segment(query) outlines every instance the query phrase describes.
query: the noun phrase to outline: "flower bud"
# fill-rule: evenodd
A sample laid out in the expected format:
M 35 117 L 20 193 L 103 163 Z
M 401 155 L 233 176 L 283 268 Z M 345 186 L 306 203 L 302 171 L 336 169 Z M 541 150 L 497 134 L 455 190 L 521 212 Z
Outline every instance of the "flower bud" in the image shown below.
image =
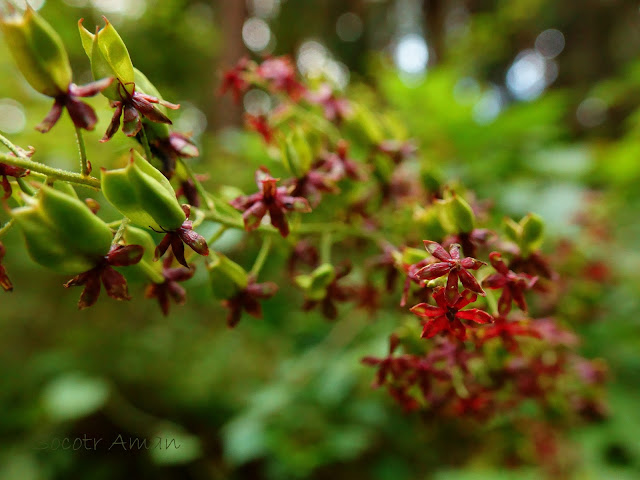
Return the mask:
M 240 291 L 246 289 L 249 283 L 248 273 L 241 266 L 234 262 L 224 255 L 219 253 L 215 253 L 211 255 L 213 261 L 207 266 L 214 297 L 221 300 L 228 300 L 232 298 Z
M 287 170 L 294 176 L 298 178 L 303 177 L 309 170 L 313 161 L 313 153 L 309 143 L 300 129 L 294 129 L 294 131 L 287 136 L 282 149 L 282 160 Z
M 150 164 L 136 152 L 132 150 L 130 163 L 124 168 L 102 172 L 102 190 L 108 201 L 134 224 L 142 227 L 160 231 L 172 231 L 178 229 L 186 219 L 186 215 L 177 200 L 174 189 L 164 175 Z
M 455 233 L 468 233 L 473 230 L 475 221 L 475 215 L 469 204 L 462 198 L 454 193 L 452 193 L 451 196 L 442 202 L 445 214 L 449 219 L 454 229 Z
M 316 268 L 310 275 L 298 275 L 294 280 L 297 285 L 304 291 L 307 299 L 313 301 L 322 300 L 327 295 L 327 288 L 333 281 L 336 277 L 335 269 L 333 265 L 325 263 Z
M 93 268 L 97 260 L 105 256 L 109 251 L 112 239 L 112 230 L 80 200 L 50 187 L 42 186 L 37 199 L 27 198 L 28 205 L 14 209 L 12 213 L 17 225 L 21 228 L 24 235 L 28 251 L 33 260 L 41 265 L 61 273 L 70 274 L 77 274 Z
M 82 18 L 79 22 L 78 26 L 84 50 L 89 58 L 93 75 L 96 80 L 108 77 L 113 77 L 119 80 L 101 92 L 109 99 L 115 101 L 121 100 L 125 96 L 132 96 L 135 90 L 135 77 L 133 65 L 126 46 L 116 30 L 104 16 L 105 26 L 95 34 L 90 33 L 82 24 Z
M 51 26 L 28 5 L 23 16 L 13 14 L 7 17 L 0 16 L 0 28 L 3 32 L 10 51 L 18 67 L 30 85 L 39 92 L 50 97 L 56 97 L 67 92 L 72 79 L 72 72 L 67 53 L 59 36 Z
M 532 213 L 528 213 L 520 222 L 522 230 L 521 245 L 521 250 L 524 252 L 531 252 L 539 248 L 542 243 L 544 235 L 544 223 L 541 217 Z

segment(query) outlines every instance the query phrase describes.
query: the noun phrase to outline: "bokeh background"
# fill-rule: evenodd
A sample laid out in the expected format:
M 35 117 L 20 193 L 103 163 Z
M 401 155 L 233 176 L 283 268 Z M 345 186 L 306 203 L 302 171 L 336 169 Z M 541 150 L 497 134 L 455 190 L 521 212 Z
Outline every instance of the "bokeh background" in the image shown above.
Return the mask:
M 242 109 L 258 111 L 271 101 L 263 92 L 248 92 L 241 107 L 218 95 L 220 74 L 243 55 L 291 54 L 303 76 L 324 76 L 353 95 L 374 96 L 396 112 L 438 177 L 462 182 L 493 203 L 498 214 L 521 215 L 531 210 L 545 217 L 551 239 L 569 239 L 581 253 L 580 262 L 596 259 L 603 270 L 575 289 L 562 309 L 582 338 L 581 353 L 606 360 L 610 370 L 608 419 L 567 432 L 577 479 L 640 479 L 640 309 L 638 305 L 640 221 L 640 11 L 637 1 L 466 0 L 35 0 L 30 2 L 55 27 L 67 44 L 78 84 L 90 80 L 89 65 L 79 41 L 76 22 L 82 17 L 89 29 L 106 15 L 127 43 L 134 64 L 148 75 L 167 99 L 183 105 L 174 117 L 176 130 L 192 132 L 203 153 L 193 167 L 209 174 L 208 186 L 231 184 L 250 190 L 253 169 L 265 154 L 257 135 L 241 131 Z M 3 240 L 11 254 L 4 260 L 16 287 L 14 293 L 0 295 L 0 479 L 150 479 L 313 478 L 397 480 L 412 479 L 463 480 L 543 478 L 534 464 L 506 470 L 494 454 L 503 438 L 474 426 L 464 445 L 436 422 L 405 415 L 380 391 L 370 390 L 372 372 L 358 362 L 363 355 L 384 353 L 386 338 L 398 321 L 393 315 L 371 316 L 347 307 L 335 325 L 290 307 L 301 303 L 301 294 L 291 291 L 266 302 L 263 322 L 245 319 L 235 331 L 226 329 L 224 311 L 210 296 L 204 270 L 189 282 L 189 302 L 164 319 L 154 302 L 139 297 L 127 304 L 104 301 L 90 311 L 76 311 L 77 292 L 62 289 L 64 279 L 36 266 L 21 248 L 18 232 L 12 232 Z M 0 131 L 19 145 L 35 145 L 41 162 L 75 169 L 76 147 L 70 122 L 61 122 L 50 135 L 40 135 L 32 128 L 44 117 L 51 103 L 32 91 L 20 76 L 0 40 Z M 110 443 L 119 436 L 175 439 L 181 449 L 73 451 L 55 447 L 55 439 L 86 437 Z M 101 118 L 95 132 L 86 135 L 89 157 L 95 165 L 113 165 L 131 146 L 121 134 L 105 145 L 97 143 L 111 116 L 105 99 L 91 99 Z M 249 263 L 258 248 L 239 233 L 229 233 L 215 247 Z M 277 279 L 284 253 L 276 250 L 265 267 Z

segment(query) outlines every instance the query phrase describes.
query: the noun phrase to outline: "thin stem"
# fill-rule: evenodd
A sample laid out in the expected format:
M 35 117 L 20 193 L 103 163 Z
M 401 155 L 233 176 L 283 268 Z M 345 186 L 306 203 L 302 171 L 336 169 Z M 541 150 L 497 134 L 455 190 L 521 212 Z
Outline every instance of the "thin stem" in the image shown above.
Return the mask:
M 83 175 L 51 167 L 46 165 L 21 156 L 14 157 L 8 154 L 0 153 L 0 161 L 7 164 L 31 170 L 54 179 L 88 187 L 100 190 L 100 180 L 94 177 Z
M 3 236 L 10 230 L 14 223 L 14 219 L 12 218 L 0 228 L 0 238 Z
M 119 227 L 113 239 L 112 244 L 117 244 L 122 238 L 129 223 L 129 220 L 126 216 L 121 222 Z
M 141 135 L 142 145 L 144 149 L 146 158 L 148 162 L 151 162 L 152 156 L 150 145 L 146 132 L 145 127 L 143 126 L 140 131 Z
M 85 176 L 89 176 L 91 172 L 90 164 L 87 159 L 86 149 L 84 140 L 82 132 L 80 128 L 76 126 L 75 131 L 79 152 L 80 158 L 81 174 Z
M 333 242 L 332 235 L 330 231 L 326 231 L 326 232 L 322 234 L 321 241 L 321 246 L 320 253 L 321 263 L 330 263 L 331 259 L 331 250 Z
M 256 279 L 265 262 L 271 248 L 272 244 L 272 236 L 266 236 L 263 241 L 262 245 L 259 252 L 254 264 L 250 272 L 251 275 Z
M 188 176 L 194 184 L 197 192 L 202 197 L 205 202 L 208 209 L 212 211 L 215 207 L 213 202 L 209 196 L 208 192 L 204 188 L 201 183 L 196 177 L 192 169 L 183 159 L 178 159 L 185 170 Z
M 17 157 L 23 157 L 23 153 L 20 148 L 15 145 L 5 137 L 4 136 L 0 134 L 0 142 L 12 152 Z
M 165 280 L 164 276 L 151 265 L 143 259 L 137 265 L 144 270 L 145 273 L 153 283 L 160 284 L 164 283 Z
M 212 236 L 208 241 L 207 243 L 210 247 L 211 246 L 228 230 L 228 227 L 221 225 L 220 227 Z

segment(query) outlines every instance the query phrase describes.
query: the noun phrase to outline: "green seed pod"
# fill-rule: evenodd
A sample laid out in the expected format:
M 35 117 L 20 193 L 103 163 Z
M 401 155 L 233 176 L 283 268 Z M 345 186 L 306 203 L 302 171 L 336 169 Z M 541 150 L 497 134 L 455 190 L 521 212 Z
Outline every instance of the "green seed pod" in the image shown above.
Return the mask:
M 24 15 L 11 15 L 7 17 L 0 16 L 0 28 L 3 32 L 10 51 L 19 69 L 30 85 L 37 91 L 50 97 L 56 97 L 61 94 L 66 93 L 72 80 L 72 72 L 67 53 L 57 32 L 40 16 L 28 5 Z
M 454 193 L 452 193 L 450 197 L 442 202 L 444 208 L 445 214 L 449 219 L 454 229 L 454 233 L 468 233 L 473 230 L 475 222 L 475 215 L 469 204 L 462 198 Z
M 140 262 L 118 270 L 126 276 L 128 280 L 140 283 L 145 283 L 149 281 L 151 273 L 158 280 L 162 279 L 162 262 L 154 261 L 154 254 L 156 245 L 150 234 L 145 230 L 129 225 L 126 226 L 122 239 L 126 245 L 141 245 L 144 249 L 143 257 Z
M 521 249 L 525 255 L 526 254 L 538 249 L 542 244 L 544 236 L 544 222 L 540 216 L 530 213 L 523 218 L 520 222 L 520 225 L 522 229 L 521 244 Z
M 27 248 L 34 261 L 57 272 L 67 274 L 78 274 L 93 268 L 98 260 L 109 252 L 112 239 L 112 231 L 99 217 L 95 216 L 85 204 L 76 198 L 49 187 L 43 185 L 37 199 L 27 199 L 29 205 L 14 209 L 12 213 L 16 223 L 21 229 L 25 237 Z
M 287 137 L 281 149 L 283 163 L 289 172 L 294 176 L 298 178 L 303 177 L 310 169 L 313 159 L 313 153 L 309 143 L 300 129 L 296 127 Z
M 186 216 L 177 200 L 174 189 L 164 175 L 150 164 L 136 152 L 132 150 L 130 163 L 124 168 L 102 172 L 102 189 L 106 198 L 117 210 L 130 219 L 133 224 L 149 229 L 172 231 L 180 227 L 185 220 Z
M 119 101 L 127 94 L 132 95 L 135 90 L 135 77 L 133 65 L 126 46 L 116 30 L 104 16 L 105 26 L 95 34 L 90 33 L 82 24 L 82 18 L 79 22 L 78 26 L 84 50 L 91 61 L 91 68 L 95 80 L 109 77 L 113 77 L 119 80 L 101 92 L 110 100 Z
M 520 244 L 522 233 L 522 229 L 521 225 L 510 218 L 505 217 L 503 221 L 503 228 L 504 232 L 508 239 L 518 244 Z
M 248 286 L 248 274 L 241 266 L 234 262 L 224 255 L 219 253 L 213 253 L 211 256 L 213 261 L 207 266 L 214 297 L 221 300 L 227 300 L 232 298 L 239 292 Z
M 316 268 L 310 275 L 300 275 L 294 278 L 294 282 L 305 292 L 305 296 L 310 300 L 321 300 L 327 295 L 327 288 L 335 278 L 335 268 L 330 264 L 325 263 Z

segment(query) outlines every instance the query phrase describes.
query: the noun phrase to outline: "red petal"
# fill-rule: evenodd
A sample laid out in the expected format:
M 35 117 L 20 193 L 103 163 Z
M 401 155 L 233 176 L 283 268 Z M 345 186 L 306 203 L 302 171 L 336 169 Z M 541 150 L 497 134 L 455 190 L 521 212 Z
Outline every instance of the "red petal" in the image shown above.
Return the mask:
M 181 238 L 175 234 L 171 234 L 170 238 L 171 240 L 171 245 L 172 251 L 177 261 L 182 265 L 187 268 L 189 268 L 188 264 L 186 261 L 184 253 L 184 245 Z
M 414 306 L 410 309 L 411 312 L 421 317 L 435 318 L 443 315 L 447 312 L 442 308 L 430 305 L 426 303 L 421 303 Z
M 200 255 L 205 256 L 205 257 L 209 255 L 209 249 L 205 238 L 193 230 L 182 228 L 178 229 L 178 234 L 181 240 L 193 250 Z
M 456 243 L 457 244 L 453 244 L 450 246 L 449 253 L 450 255 L 453 260 L 459 260 L 460 258 L 460 245 Z
M 424 326 L 421 336 L 421 338 L 426 338 L 428 339 L 433 337 L 439 333 L 448 330 L 448 319 L 444 316 L 440 316 L 433 320 L 426 323 Z
M 511 290 L 509 287 L 505 287 L 503 290 L 498 302 L 498 312 L 503 316 L 507 314 L 511 309 L 511 305 L 512 299 Z
M 486 263 L 470 257 L 467 257 L 463 259 L 462 258 L 461 263 L 462 267 L 467 268 L 465 269 L 477 270 L 481 267 L 485 265 L 486 265 Z
M 461 269 L 458 273 L 460 280 L 462 284 L 465 288 L 478 294 L 485 297 L 485 292 L 472 274 L 465 269 Z
M 97 117 L 95 112 L 91 106 L 81 101 L 71 97 L 68 97 L 65 103 L 65 105 L 72 121 L 77 128 L 81 128 L 89 131 L 93 130 L 97 121 Z
M 108 263 L 113 266 L 128 266 L 136 264 L 142 259 L 144 252 L 144 248 L 139 245 L 125 245 L 127 246 L 118 245 L 113 247 L 107 256 Z
M 459 297 L 458 282 L 458 272 L 454 270 L 451 270 L 448 276 L 445 294 L 445 297 L 449 305 L 453 305 Z
M 500 253 L 496 251 L 493 252 L 491 252 L 489 256 L 491 265 L 493 266 L 496 271 L 504 275 L 508 275 L 509 269 L 504 262 Z
M 456 315 L 457 318 L 468 320 L 481 324 L 487 324 L 493 322 L 493 316 L 486 312 L 482 310 L 475 308 L 459 311 Z
M 451 265 L 447 262 L 440 262 L 438 263 L 432 264 L 422 268 L 415 273 L 417 277 L 423 280 L 432 280 L 443 276 L 451 270 Z
M 123 110 L 123 106 L 121 102 L 115 102 L 115 110 L 113 115 L 109 126 L 100 142 L 104 143 L 112 138 L 118 130 L 120 126 L 120 120 Z
M 127 283 L 125 277 L 111 267 L 106 267 L 101 274 L 101 279 L 105 287 L 107 294 L 112 298 L 118 300 L 130 300 L 130 297 L 128 293 Z
M 243 214 L 243 218 L 246 231 L 251 231 L 257 229 L 267 212 L 267 208 L 262 202 L 258 202 L 246 210 Z
M 491 275 L 483 280 L 482 284 L 487 288 L 492 289 L 498 289 L 502 288 L 507 285 L 508 281 L 506 277 L 500 273 L 496 273 Z
M 438 259 L 444 262 L 451 260 L 451 256 L 441 245 L 436 242 L 426 240 L 423 241 L 426 250 Z
M 275 207 L 269 209 L 271 223 L 274 227 L 278 229 L 282 237 L 287 237 L 289 233 L 289 227 L 286 218 L 284 214 L 281 210 Z
M 156 247 L 155 252 L 154 259 L 156 260 L 163 256 L 171 244 L 171 238 L 173 236 L 169 233 L 167 233 Z
M 43 121 L 34 128 L 42 133 L 46 133 L 56 124 L 59 119 L 61 115 L 63 110 L 64 100 L 60 99 L 56 99 L 52 107 Z
M 4 291 L 12 291 L 13 289 L 13 285 L 6 272 L 6 270 L 1 264 L 0 266 L 0 287 L 2 287 Z
M 100 291 L 100 279 L 96 272 L 92 272 L 95 274 L 87 275 L 86 280 L 85 287 L 82 293 L 77 307 L 81 310 L 90 307 L 96 303 L 99 297 Z M 67 287 L 68 283 L 64 286 Z

